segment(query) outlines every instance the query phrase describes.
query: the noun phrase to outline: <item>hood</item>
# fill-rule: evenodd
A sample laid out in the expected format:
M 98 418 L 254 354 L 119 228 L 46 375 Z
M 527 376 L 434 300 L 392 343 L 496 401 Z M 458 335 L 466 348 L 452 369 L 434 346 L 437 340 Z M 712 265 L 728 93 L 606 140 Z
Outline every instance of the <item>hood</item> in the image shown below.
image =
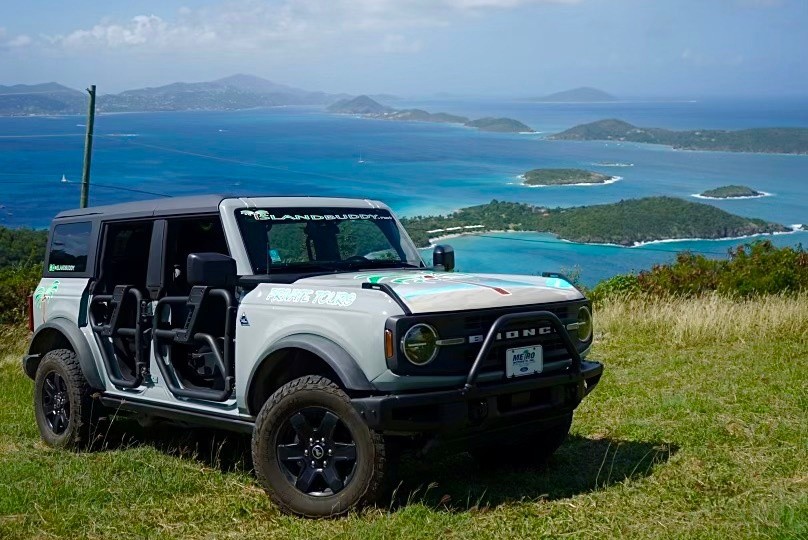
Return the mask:
M 416 270 L 393 270 L 323 275 L 299 280 L 294 284 L 321 288 L 334 287 L 361 287 L 363 283 L 387 284 L 396 292 L 413 313 L 443 312 L 559 302 L 582 299 L 583 295 L 570 283 L 562 279 L 515 275 L 483 274 L 473 274 Z

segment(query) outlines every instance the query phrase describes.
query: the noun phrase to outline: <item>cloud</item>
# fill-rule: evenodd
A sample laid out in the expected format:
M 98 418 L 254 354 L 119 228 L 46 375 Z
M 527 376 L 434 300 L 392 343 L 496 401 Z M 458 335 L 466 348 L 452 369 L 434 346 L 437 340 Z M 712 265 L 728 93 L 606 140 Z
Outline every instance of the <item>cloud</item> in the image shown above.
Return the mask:
M 30 36 L 24 34 L 20 34 L 13 37 L 8 36 L 8 33 L 4 27 L 0 27 L 0 50 L 5 49 L 16 49 L 28 46 L 34 42 Z
M 484 11 L 513 9 L 531 4 L 564 4 L 577 3 L 582 0 L 283 0 L 276 2 L 253 0 L 234 0 L 196 9 L 182 7 L 171 20 L 152 14 L 141 14 L 124 21 L 102 20 L 91 27 L 71 30 L 63 34 L 48 36 L 46 40 L 50 46 L 69 51 L 86 48 L 196 51 L 208 49 L 219 51 L 272 50 L 286 46 L 309 48 L 344 39 L 366 38 L 369 43 L 381 43 L 380 50 L 392 53 L 419 52 L 423 42 L 405 36 L 406 31 L 449 25 L 459 17 L 477 14 Z

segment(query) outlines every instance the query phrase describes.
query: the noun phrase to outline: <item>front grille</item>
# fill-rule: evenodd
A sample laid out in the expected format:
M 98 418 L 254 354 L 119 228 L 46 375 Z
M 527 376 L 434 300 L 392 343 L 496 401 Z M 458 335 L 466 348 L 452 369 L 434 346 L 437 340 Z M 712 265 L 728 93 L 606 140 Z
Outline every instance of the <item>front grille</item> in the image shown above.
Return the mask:
M 545 367 L 545 371 L 566 367 L 571 359 L 560 337 L 556 333 L 522 336 L 522 330 L 539 328 L 549 326 L 548 322 L 540 320 L 526 320 L 507 325 L 499 334 L 504 338 L 494 342 L 488 355 L 484 358 L 480 369 L 481 373 L 504 370 L 505 353 L 507 349 L 526 346 L 541 345 Z M 498 316 L 471 317 L 465 323 L 467 327 L 473 330 L 480 329 L 479 335 L 486 335 Z M 566 305 L 552 309 L 543 309 L 557 315 L 565 325 L 578 320 L 570 317 L 570 310 Z M 464 355 L 470 367 L 482 347 L 482 343 L 466 345 Z M 519 337 L 507 338 L 508 331 L 519 331 Z M 571 312 L 577 314 L 577 308 Z
M 462 312 L 391 318 L 391 324 L 396 336 L 403 336 L 407 329 L 418 322 L 426 323 L 435 327 L 441 339 L 449 340 L 463 337 L 464 343 L 442 346 L 434 360 L 425 366 L 414 366 L 397 355 L 387 363 L 393 371 L 400 374 L 425 375 L 467 375 L 482 346 L 482 341 L 496 320 L 503 315 L 523 313 L 533 311 L 549 311 L 558 317 L 564 325 L 576 322 L 578 309 L 587 302 L 580 300 L 566 303 L 533 305 Z M 549 322 L 538 320 L 526 320 L 512 323 L 501 329 L 502 339 L 494 342 L 487 357 L 483 361 L 479 373 L 501 372 L 505 370 L 505 350 L 522 346 L 541 345 L 543 350 L 544 372 L 557 372 L 571 365 L 571 359 L 560 337 L 554 333 L 522 336 L 522 330 L 549 327 Z M 505 335 L 509 332 L 519 331 L 518 337 L 509 338 Z M 470 336 L 483 336 L 476 342 L 469 342 Z

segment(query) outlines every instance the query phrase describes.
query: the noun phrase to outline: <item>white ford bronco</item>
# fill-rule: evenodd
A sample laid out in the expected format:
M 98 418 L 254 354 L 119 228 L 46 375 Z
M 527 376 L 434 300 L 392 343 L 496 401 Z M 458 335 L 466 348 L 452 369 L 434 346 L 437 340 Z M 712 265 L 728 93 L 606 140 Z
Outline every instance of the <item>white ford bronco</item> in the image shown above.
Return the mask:
M 377 500 L 389 484 L 395 449 L 410 449 L 421 455 L 438 442 L 485 459 L 503 460 L 516 446 L 521 460 L 531 465 L 546 459 L 566 438 L 576 406 L 599 381 L 604 366 L 585 359 L 592 340 L 591 304 L 561 275 L 538 277 L 453 273 L 454 253 L 449 246 L 434 247 L 432 266 L 426 266 L 408 235 L 386 205 L 370 200 L 333 198 L 200 196 L 131 203 L 61 212 L 50 227 L 43 279 L 31 299 L 33 335 L 22 367 L 33 380 L 36 421 L 45 443 L 60 447 L 89 446 L 97 423 L 112 411 L 252 433 L 252 461 L 258 480 L 282 510 L 307 516 L 337 515 Z

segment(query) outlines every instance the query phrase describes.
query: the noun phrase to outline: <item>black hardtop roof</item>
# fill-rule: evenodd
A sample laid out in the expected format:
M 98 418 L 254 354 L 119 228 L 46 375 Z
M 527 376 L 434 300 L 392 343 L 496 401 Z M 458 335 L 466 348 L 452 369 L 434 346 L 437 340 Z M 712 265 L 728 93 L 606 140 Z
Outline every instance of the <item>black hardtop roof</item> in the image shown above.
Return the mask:
M 112 216 L 129 217 L 205 213 L 217 212 L 221 201 L 231 196 L 221 195 L 200 195 L 196 196 L 173 197 L 107 205 L 68 210 L 58 213 L 55 219 L 82 217 L 91 217 Z
M 171 197 L 92 207 L 62 211 L 53 220 L 95 219 L 106 218 L 127 219 L 143 217 L 184 215 L 188 214 L 217 213 L 221 202 L 226 199 L 243 197 L 248 198 L 259 198 L 268 197 L 286 199 L 323 199 L 324 201 L 345 200 L 345 198 L 306 196 L 299 196 L 247 195 L 243 196 L 215 194 L 193 196 Z

